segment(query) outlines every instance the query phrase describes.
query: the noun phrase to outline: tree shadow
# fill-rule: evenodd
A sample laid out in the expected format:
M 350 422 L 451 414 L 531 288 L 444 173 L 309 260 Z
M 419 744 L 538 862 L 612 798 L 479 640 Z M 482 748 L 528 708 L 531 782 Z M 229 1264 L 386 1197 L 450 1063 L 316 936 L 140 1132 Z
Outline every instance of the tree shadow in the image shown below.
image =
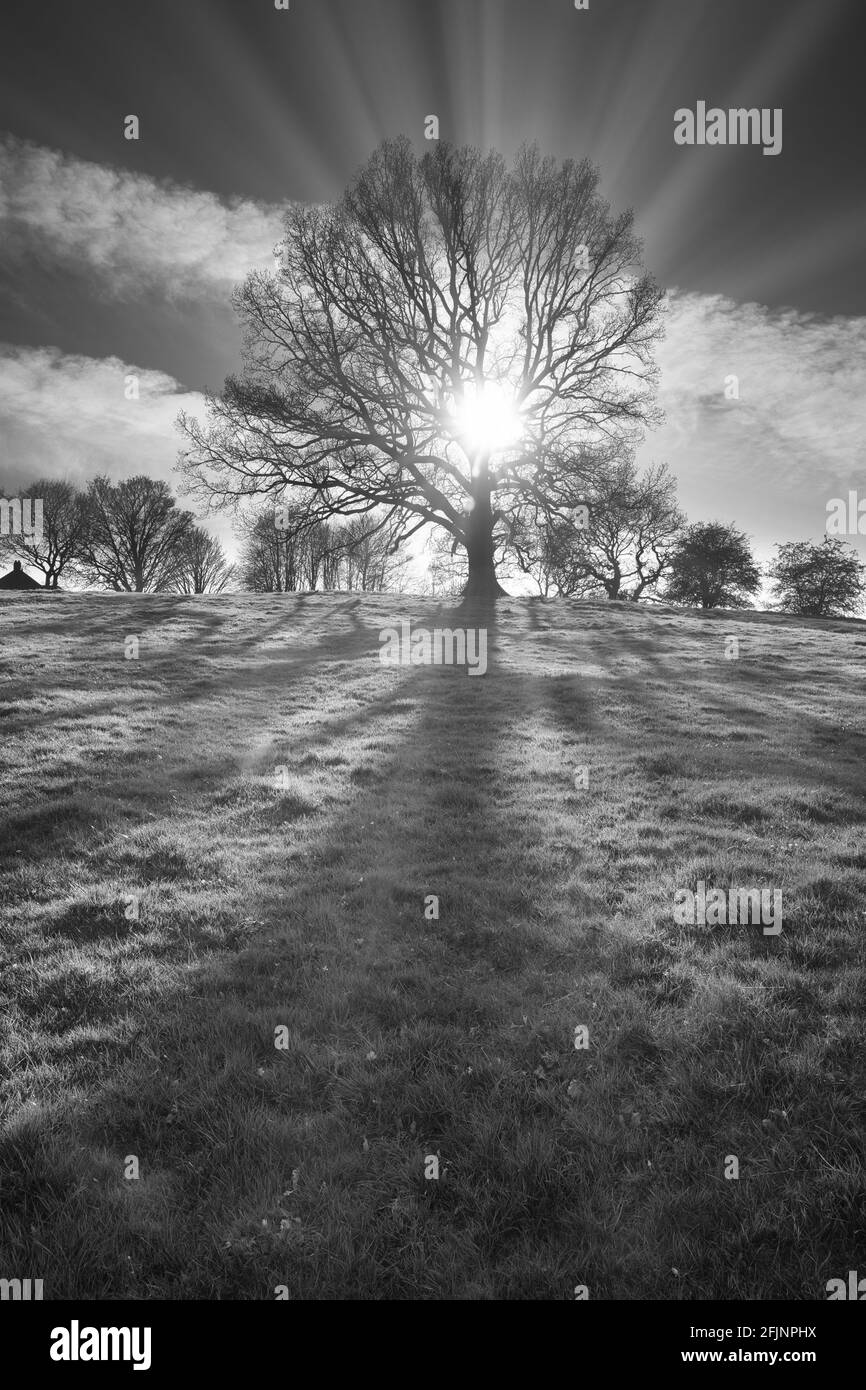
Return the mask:
M 552 1000 L 610 959 L 611 944 L 596 927 L 609 914 L 601 886 L 580 885 L 581 846 L 566 844 L 580 822 L 569 767 L 557 765 L 559 738 L 568 750 L 595 740 L 612 756 L 634 757 L 634 738 L 599 702 L 611 691 L 648 720 L 667 714 L 665 694 L 610 669 L 607 681 L 526 670 L 508 645 L 521 617 L 520 604 L 421 607 L 423 625 L 485 627 L 488 667 L 483 677 L 449 666 L 382 667 L 374 628 L 360 623 L 358 600 L 345 610 L 353 630 L 321 641 L 306 664 L 251 663 L 244 683 L 215 671 L 210 694 L 248 689 L 248 703 L 207 725 L 228 752 L 199 761 L 182 731 L 167 741 L 153 808 L 177 819 L 202 811 L 202 792 L 226 786 L 226 763 L 236 755 L 238 719 L 272 706 L 276 688 L 288 709 L 342 662 L 360 663 L 376 690 L 356 710 L 339 710 L 301 731 L 278 728 L 229 786 L 258 779 L 277 762 L 301 779 L 319 753 L 347 760 L 330 796 L 318 806 L 291 803 L 261 781 L 247 802 L 206 801 L 215 829 L 235 814 L 247 857 L 243 887 L 226 901 L 238 947 L 218 945 L 169 988 L 86 996 L 79 1020 L 84 1028 L 129 1027 L 129 1044 L 118 1043 L 72 1107 L 57 1093 L 11 1127 L 0 1143 L 11 1233 L 9 1268 L 40 1269 L 40 1246 L 53 1252 L 52 1296 L 76 1296 L 84 1279 L 101 1296 L 262 1296 L 290 1273 L 307 1296 L 349 1296 L 368 1287 L 373 1251 L 383 1296 L 411 1296 L 421 1260 L 434 1295 L 460 1286 L 461 1270 L 443 1273 L 427 1241 L 453 1239 L 482 1212 L 488 1245 L 461 1248 L 463 1260 L 497 1265 L 528 1231 L 541 1248 L 570 1222 L 579 1231 L 588 1200 L 565 1119 L 556 1155 L 563 1181 L 539 1183 L 515 1214 L 502 1166 L 553 1103 L 533 1079 L 526 1057 L 555 1045 L 545 1022 Z M 364 1140 L 408 1169 L 425 1147 L 463 1155 L 463 1185 L 442 1188 L 410 1229 L 393 1222 L 392 1195 L 380 1171 L 366 1166 Z M 274 1175 L 304 1168 L 311 1154 L 339 1196 L 298 1198 L 305 1235 L 293 1245 L 255 1228 L 271 1216 Z M 522 787 L 533 777 L 549 778 L 550 818 L 527 838 L 545 851 L 516 859 L 514 845 L 527 843 Z M 677 669 L 637 632 L 628 651 L 660 681 Z M 524 747 L 528 720 L 552 728 L 549 765 L 539 770 Z M 141 1200 L 123 1195 L 122 1162 L 128 1153 L 140 1154 L 149 1175 Z M 137 798 L 126 774 L 102 774 L 103 796 L 134 813 Z M 475 1135 L 466 1129 L 469 1102 L 485 1109 L 487 1130 Z M 293 1036 L 286 1056 L 274 1052 L 273 1028 L 284 1023 Z M 339 1277 L 326 1271 L 334 1250 L 354 1243 Z M 164 1199 L 171 1212 L 171 1242 L 158 1214 Z M 596 637 L 592 653 L 603 666 L 605 645 Z M 581 1173 L 593 1172 L 582 1139 Z M 171 1120 L 179 1094 L 186 1120 Z M 237 1127 L 236 1092 L 248 1130 Z M 484 1054 L 495 1029 L 497 1057 Z
M 94 1073 L 87 1094 L 70 1107 L 59 1094 L 6 1133 L 0 1148 L 7 1184 L 13 1260 L 37 1268 L 40 1241 L 53 1254 L 52 1296 L 74 1296 L 85 1268 L 100 1297 L 135 1296 L 144 1286 L 178 1288 L 188 1252 L 208 1265 L 205 1282 L 228 1292 L 251 1276 L 236 1267 L 237 1254 L 217 1251 L 210 1227 L 202 1239 L 196 1231 L 221 1185 L 220 1171 L 201 1172 L 195 1133 L 170 1127 L 171 1085 L 159 1059 L 169 1058 L 186 1112 L 206 1114 L 220 1133 L 218 1057 L 203 1061 L 202 1032 L 211 1034 L 218 1054 L 230 1038 L 247 1057 L 239 1083 L 261 1111 L 257 1124 L 265 1169 L 272 1161 L 271 1142 L 260 1127 L 298 1126 L 308 1112 L 337 1115 L 343 1132 L 374 1132 L 412 1110 L 430 1144 L 450 1125 L 448 1108 L 435 1101 L 445 1071 L 464 1062 L 467 1039 L 514 1020 L 578 959 L 578 945 L 560 940 L 532 903 L 545 866 L 528 864 L 515 878 L 511 842 L 522 811 L 506 771 L 535 683 L 501 659 L 495 612 L 466 605 L 425 612 L 426 624 L 487 625 L 488 673 L 475 677 L 459 667 L 378 668 L 383 691 L 360 710 L 324 721 L 275 755 L 293 771 L 317 750 L 344 746 L 349 735 L 375 734 L 376 776 L 360 784 L 344 778 L 342 798 L 303 820 L 309 833 L 299 861 L 280 848 L 294 827 L 279 818 L 278 798 L 264 792 L 243 814 L 243 825 L 261 847 L 243 908 L 262 926 L 240 949 L 189 964 L 182 986 L 142 993 L 136 1003 L 120 990 L 115 1011 L 133 1031 L 134 1047 L 112 1058 L 111 1073 Z M 306 993 L 316 1000 L 322 962 L 330 965 L 340 994 L 327 997 L 300 1044 L 320 1059 L 304 1081 L 284 1077 L 272 1096 L 252 1063 L 274 1064 L 273 1032 L 262 1021 L 304 1013 Z M 173 1194 L 174 1223 L 185 1235 L 173 1257 L 144 1229 L 119 1175 L 125 1153 L 137 1153 Z M 389 1095 L 372 1079 L 347 1097 L 339 1074 L 322 1057 L 351 1057 L 369 1035 L 409 1069 Z M 184 800 L 201 792 L 185 785 L 181 740 L 164 749 L 166 786 L 174 787 L 174 814 L 182 825 Z M 252 1153 L 250 1171 L 224 1220 L 246 1222 L 261 1182 Z M 76 1019 L 80 1027 L 106 1029 L 112 1017 L 109 997 L 95 994 Z M 426 1060 L 406 1055 L 406 1025 L 415 1018 L 433 1048 Z M 116 776 L 105 783 L 104 795 L 134 801 L 127 782 Z M 110 1158 L 118 1193 L 99 1206 Z M 82 945 L 91 929 L 104 936 L 103 916 L 95 911 L 83 925 Z M 439 919 L 425 920 L 425 899 L 439 897 Z M 402 1141 L 408 1154 L 416 1149 L 407 1121 Z M 68 912 L 59 923 L 67 937 L 77 926 Z M 90 1171 L 100 1176 L 95 1189 L 79 1185 Z M 59 1149 L 76 1157 L 67 1170 L 58 1160 Z M 337 643 L 342 658 L 364 648 Z M 361 920 L 366 940 L 363 953 L 355 942 Z M 216 780 L 220 769 L 212 763 L 200 775 Z M 106 1266 L 106 1220 L 113 1254 Z M 452 1221 L 445 1202 L 437 1224 Z M 535 1102 L 526 1091 L 527 1123 Z

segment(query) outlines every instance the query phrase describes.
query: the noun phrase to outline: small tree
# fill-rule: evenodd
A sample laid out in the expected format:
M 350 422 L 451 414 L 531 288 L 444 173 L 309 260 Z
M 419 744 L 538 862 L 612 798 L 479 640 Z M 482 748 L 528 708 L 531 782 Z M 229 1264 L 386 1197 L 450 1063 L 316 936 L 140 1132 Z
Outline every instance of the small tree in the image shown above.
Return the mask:
M 244 537 L 240 565 L 240 578 L 244 587 L 254 592 L 295 592 L 301 589 L 314 590 L 322 577 L 326 587 L 337 587 L 327 580 L 334 575 L 339 559 L 339 549 L 334 528 L 312 515 L 309 508 L 302 504 L 291 503 L 248 514 L 242 519 L 241 528 Z
M 171 587 L 184 594 L 222 593 L 233 577 L 234 568 L 228 560 L 220 541 L 201 527 L 193 527 L 181 543 L 178 568 Z
M 533 572 L 544 595 L 553 587 L 559 594 L 584 597 L 602 593 L 613 599 L 628 597 L 637 600 L 657 585 L 670 566 L 674 543 L 686 521 L 676 502 L 676 482 L 665 465 L 653 465 L 639 476 L 631 456 L 599 468 L 587 495 L 586 508 L 542 527 L 540 548 L 526 572 Z
M 240 580 L 245 589 L 258 593 L 295 592 L 300 586 L 301 557 L 298 552 L 295 530 L 287 525 L 277 527 L 275 510 L 267 508 L 256 514 L 243 516 L 239 527 L 243 536 L 239 569 Z
M 425 548 L 428 557 L 426 585 L 432 598 L 456 600 L 465 590 L 468 569 L 466 552 L 441 529 L 431 529 Z
M 303 588 L 315 590 L 321 581 L 324 590 L 345 589 L 364 592 L 380 592 L 397 586 L 409 561 L 399 554 L 400 530 L 388 517 L 371 514 L 351 518 L 341 526 L 321 521 L 307 502 L 301 501 L 247 515 L 243 523 L 245 536 L 240 569 L 243 586 L 256 592 L 293 592 Z
M 116 484 L 103 476 L 91 482 L 86 497 L 86 520 L 85 535 L 79 554 L 80 567 L 91 583 L 101 583 L 118 592 L 142 592 L 166 589 L 174 583 L 182 563 L 183 546 L 195 524 L 191 513 L 179 510 L 166 483 L 139 475 Z
M 22 499 L 41 499 L 43 503 L 42 536 L 12 535 L 0 535 L 0 556 L 16 556 L 43 574 L 45 587 L 56 589 L 63 573 L 74 574 L 78 572 L 77 558 L 85 541 L 87 524 L 87 511 L 82 494 L 68 481 L 41 479 L 29 486 L 22 495 Z
M 774 582 L 774 595 L 781 611 L 804 616 L 833 617 L 854 613 L 860 608 L 866 589 L 866 567 L 860 561 L 856 551 L 836 538 L 826 535 L 820 544 L 804 541 L 777 545 L 777 554 L 769 573 Z
M 407 556 L 399 554 L 399 534 L 391 524 L 377 524 L 373 517 L 354 517 L 335 530 L 342 563 L 340 569 L 341 585 L 350 591 L 381 592 L 398 588 L 409 562 Z
M 694 524 L 687 529 L 673 551 L 665 597 L 671 601 L 710 609 L 719 607 L 732 608 L 749 607 L 748 600 L 760 587 L 761 575 L 752 555 L 747 536 L 733 526 L 717 522 Z
M 323 591 L 333 591 L 339 589 L 341 554 L 338 544 L 331 539 L 336 529 L 327 523 L 321 523 L 323 532 L 328 535 L 328 543 L 323 546 L 321 553 L 321 574 Z

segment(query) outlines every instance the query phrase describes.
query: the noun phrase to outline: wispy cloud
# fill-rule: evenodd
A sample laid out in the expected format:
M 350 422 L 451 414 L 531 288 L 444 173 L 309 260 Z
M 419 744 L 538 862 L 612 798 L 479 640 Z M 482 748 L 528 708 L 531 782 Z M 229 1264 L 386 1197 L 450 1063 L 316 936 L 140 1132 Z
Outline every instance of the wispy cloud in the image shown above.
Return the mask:
M 281 234 L 282 210 L 240 198 L 224 201 L 211 193 L 82 160 L 8 136 L 0 142 L 0 256 L 7 263 L 37 259 L 43 263 L 73 263 L 98 277 L 100 293 L 126 298 L 154 290 L 170 298 L 197 297 L 215 294 L 224 299 L 230 286 L 241 280 L 251 268 L 271 266 L 273 248 Z
M 778 541 L 823 535 L 828 499 L 858 487 L 866 495 L 863 440 L 866 435 L 866 318 L 838 317 L 828 319 L 791 310 L 775 312 L 755 303 L 738 304 L 722 296 L 672 294 L 666 338 L 658 355 L 662 373 L 660 399 L 667 417 L 665 426 L 648 438 L 641 456 L 667 459 L 680 481 L 681 499 L 693 519 L 732 519 L 752 534 L 764 553 Z
M 166 481 L 177 494 L 180 479 L 173 469 L 183 442 L 175 423 L 179 410 L 203 415 L 206 403 L 201 393 L 190 391 L 166 373 L 125 363 L 115 357 L 98 360 L 78 355 L 66 355 L 56 348 L 29 349 L 0 344 L 0 436 L 5 444 L 0 470 L 0 493 L 12 497 L 39 478 L 65 478 L 83 488 L 98 473 L 117 479 L 143 474 Z M 232 515 L 210 515 L 202 522 L 233 552 L 235 546 Z M 137 381 L 139 399 L 125 399 L 131 376 Z M 200 515 L 199 505 L 187 497 L 179 497 L 179 504 Z
M 64 354 L 55 348 L 32 349 L 0 345 L 0 431 L 5 443 L 0 480 L 7 489 L 18 490 L 41 476 L 62 477 L 81 483 L 104 471 L 117 478 L 143 472 L 170 481 L 181 440 L 173 424 L 179 410 L 202 411 L 204 402 L 200 394 L 189 391 L 165 373 L 139 368 L 112 357 L 100 360 Z M 126 399 L 129 377 L 137 379 L 139 399 Z

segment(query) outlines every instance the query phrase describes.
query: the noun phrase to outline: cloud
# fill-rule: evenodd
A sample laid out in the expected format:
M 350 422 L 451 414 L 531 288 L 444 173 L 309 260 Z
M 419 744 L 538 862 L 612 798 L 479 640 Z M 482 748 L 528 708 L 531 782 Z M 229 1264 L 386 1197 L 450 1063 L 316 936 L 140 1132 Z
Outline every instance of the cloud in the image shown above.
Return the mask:
M 660 403 L 667 414 L 666 425 L 646 438 L 640 457 L 668 460 L 680 483 L 680 497 L 691 519 L 731 519 L 756 538 L 757 548 L 766 556 L 779 541 L 823 536 L 828 500 L 856 487 L 866 497 L 866 478 L 862 442 L 866 434 L 866 317 L 822 317 L 790 309 L 774 311 L 754 303 L 738 304 L 726 297 L 675 293 L 671 295 L 666 337 L 657 356 L 661 370 Z M 726 382 L 739 393 L 739 399 L 726 399 Z
M 100 292 L 127 298 L 156 290 L 172 299 L 226 294 L 226 287 L 239 282 L 252 268 L 271 268 L 273 248 L 282 231 L 282 210 L 241 198 L 222 200 L 211 193 L 82 160 L 8 136 L 0 144 L 0 257 L 17 264 L 36 257 L 43 263 L 75 263 L 99 278 Z
M 12 497 L 40 478 L 65 478 L 83 488 L 96 475 L 105 474 L 115 480 L 141 474 L 166 481 L 177 496 L 181 480 L 173 468 L 184 440 L 174 424 L 180 411 L 204 415 L 205 397 L 187 389 L 166 373 L 125 363 L 115 357 L 100 359 L 64 354 L 57 348 L 33 349 L 0 345 L 0 435 L 5 445 L 0 477 L 0 494 Z M 219 536 L 230 553 L 235 549 L 231 514 L 207 517 L 207 529 Z M 126 400 L 127 380 L 137 378 L 139 399 Z M 200 508 L 193 498 L 178 496 L 179 505 L 199 515 Z
M 114 357 L 98 360 L 81 356 L 65 355 L 55 348 L 36 349 L 0 346 L 0 432 L 4 439 L 3 485 L 18 489 L 40 476 L 66 476 L 79 483 L 103 472 L 122 477 L 142 471 L 169 480 L 181 440 L 173 424 L 179 410 L 201 411 L 203 396 L 188 391 L 167 374 L 126 364 Z M 139 400 L 125 400 L 127 377 L 137 377 Z

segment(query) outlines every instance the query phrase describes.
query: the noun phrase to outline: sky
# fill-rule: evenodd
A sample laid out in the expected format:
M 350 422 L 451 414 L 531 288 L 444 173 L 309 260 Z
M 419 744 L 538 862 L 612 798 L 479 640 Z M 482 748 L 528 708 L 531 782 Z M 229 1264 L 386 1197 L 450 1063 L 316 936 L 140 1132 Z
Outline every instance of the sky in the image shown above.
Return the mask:
M 752 537 L 761 560 L 781 541 L 822 537 L 829 500 L 855 489 L 866 500 L 866 167 L 862 147 L 866 98 L 859 33 L 864 0 L 592 0 L 579 11 L 572 0 L 291 0 L 281 11 L 269 0 L 4 0 L 0 80 L 0 484 L 8 497 L 38 477 L 150 474 L 177 485 L 178 410 L 203 413 L 203 395 L 241 365 L 230 291 L 253 267 L 270 268 L 286 203 L 335 199 L 382 139 L 405 133 L 423 150 L 425 117 L 437 114 L 442 138 L 511 154 L 527 139 L 559 158 L 588 156 L 600 167 L 602 191 L 617 210 L 633 207 L 647 267 L 668 291 L 667 332 L 658 354 L 664 424 L 646 438 L 639 458 L 670 463 L 689 519 L 734 521 Z M 776 156 L 757 146 L 677 145 L 674 113 L 698 104 L 782 110 L 782 149 Z M 124 139 L 125 117 L 138 116 L 139 140 Z M 125 399 L 132 375 L 138 377 L 138 400 Z M 852 537 L 866 558 L 866 537 Z

